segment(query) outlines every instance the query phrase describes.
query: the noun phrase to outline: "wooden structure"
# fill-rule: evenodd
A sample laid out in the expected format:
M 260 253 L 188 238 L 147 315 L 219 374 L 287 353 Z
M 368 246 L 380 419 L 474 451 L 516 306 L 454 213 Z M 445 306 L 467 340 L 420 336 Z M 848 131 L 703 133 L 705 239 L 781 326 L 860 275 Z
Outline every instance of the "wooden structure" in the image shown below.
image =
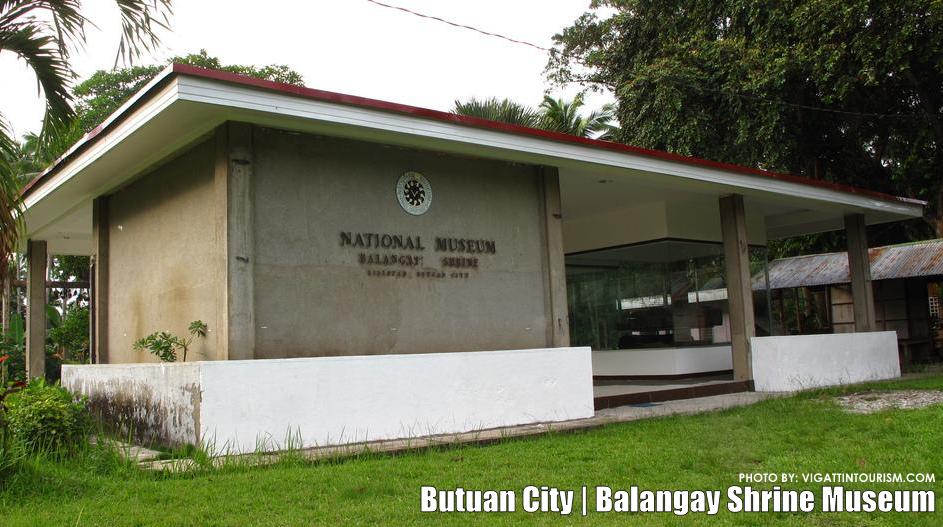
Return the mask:
M 938 282 L 943 281 L 943 240 L 930 240 L 922 242 L 869 249 L 871 283 L 867 291 L 873 296 L 873 331 L 897 331 L 901 363 L 905 368 L 915 361 L 933 360 L 939 348 L 934 329 L 939 317 L 931 317 L 931 290 L 939 292 Z M 855 321 L 859 318 L 853 302 L 853 289 L 850 283 L 848 263 L 844 253 L 823 254 L 776 260 L 769 265 L 770 287 L 780 333 L 806 334 L 823 333 L 847 333 L 861 331 Z

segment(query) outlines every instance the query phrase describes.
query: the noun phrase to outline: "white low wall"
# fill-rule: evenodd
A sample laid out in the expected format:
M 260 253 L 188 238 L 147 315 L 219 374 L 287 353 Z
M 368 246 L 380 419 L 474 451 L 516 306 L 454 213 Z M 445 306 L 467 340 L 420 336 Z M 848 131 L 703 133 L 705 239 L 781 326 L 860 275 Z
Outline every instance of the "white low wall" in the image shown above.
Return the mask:
M 761 392 L 791 391 L 826 386 L 895 378 L 901 376 L 896 331 L 880 332 L 762 337 L 751 338 L 752 365 L 755 390 Z
M 163 401 L 167 407 L 149 403 L 152 409 L 130 423 L 138 427 L 149 427 L 149 434 L 168 444 L 201 443 L 214 449 L 247 452 L 284 447 L 291 435 L 294 446 L 305 447 L 451 433 L 538 422 L 548 422 L 590 417 L 594 414 L 590 348 L 555 348 L 485 352 L 200 362 L 184 364 L 151 364 L 62 366 L 63 385 L 74 392 L 95 399 L 106 420 L 121 419 L 107 401 Z M 189 409 L 183 402 L 185 393 L 198 405 Z M 161 383 L 155 379 L 170 377 L 174 381 Z M 198 387 L 198 397 L 192 397 L 194 386 Z
M 728 345 L 691 347 L 637 349 L 631 350 L 596 350 L 592 351 L 593 375 L 600 376 L 652 376 L 679 375 L 728 370 L 732 369 L 731 347 Z
M 104 415 L 121 430 L 133 432 L 138 440 L 146 443 L 161 442 L 174 445 L 192 443 L 199 432 L 199 413 L 201 402 L 200 363 L 161 363 L 155 364 L 76 365 L 62 365 L 61 384 L 73 393 L 86 396 L 93 413 Z

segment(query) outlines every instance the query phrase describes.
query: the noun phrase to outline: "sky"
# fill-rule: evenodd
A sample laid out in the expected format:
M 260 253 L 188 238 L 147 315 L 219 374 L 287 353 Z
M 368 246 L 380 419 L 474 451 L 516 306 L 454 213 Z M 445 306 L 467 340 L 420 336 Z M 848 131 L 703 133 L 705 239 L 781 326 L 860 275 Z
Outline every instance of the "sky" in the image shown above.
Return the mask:
M 160 63 L 174 56 L 205 50 L 226 64 L 286 64 L 302 74 L 308 87 L 442 110 L 451 110 L 455 99 L 498 96 L 537 106 L 548 88 L 554 96 L 572 97 L 580 88 L 554 88 L 543 74 L 548 54 L 543 51 L 372 4 L 365 0 L 268 0 L 264 2 L 235 0 L 176 0 L 169 31 L 160 31 L 161 47 L 136 60 L 136 64 Z M 589 0 L 382 0 L 388 3 L 550 48 L 553 36 L 588 9 Z M 43 107 L 34 76 L 24 63 L 8 52 L 0 54 L 0 110 L 17 136 L 40 129 Z M 82 80 L 97 70 L 113 68 L 120 36 L 120 21 L 114 0 L 82 0 L 83 10 L 96 27 L 87 27 L 87 46 L 72 55 L 72 65 Z M 607 94 L 587 95 L 587 104 L 594 108 L 612 99 Z

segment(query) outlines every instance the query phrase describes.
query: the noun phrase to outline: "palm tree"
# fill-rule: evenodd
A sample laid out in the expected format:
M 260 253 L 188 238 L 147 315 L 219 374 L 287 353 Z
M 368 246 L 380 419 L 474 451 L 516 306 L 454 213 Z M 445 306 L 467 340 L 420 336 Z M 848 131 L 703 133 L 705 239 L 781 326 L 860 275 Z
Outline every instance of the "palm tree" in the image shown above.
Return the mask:
M 4 159 L 4 163 L 6 167 L 5 172 L 9 172 L 15 181 L 17 189 L 21 188 L 38 174 L 42 170 L 45 165 L 41 162 L 37 154 L 39 147 L 39 135 L 31 133 L 24 137 L 22 142 L 14 142 L 12 146 L 12 151 L 5 153 Z
M 539 108 L 535 109 L 507 99 L 490 98 L 481 100 L 473 98 L 463 102 L 456 99 L 453 113 L 460 115 L 477 117 L 490 120 L 543 129 L 584 137 L 613 141 L 617 140 L 620 130 L 615 121 L 615 105 L 608 104 L 584 117 L 579 113 L 584 105 L 582 96 L 578 96 L 570 101 L 545 96 Z
M 85 43 L 84 25 L 91 22 L 81 13 L 81 0 L 0 0 L 0 53 L 9 52 L 18 56 L 32 69 L 43 92 L 46 104 L 43 131 L 40 136 L 42 142 L 59 132 L 69 129 L 74 116 L 70 86 L 75 75 L 69 63 L 69 51 Z M 6 269 L 6 263 L 17 245 L 21 230 L 20 201 L 21 175 L 17 162 L 23 156 L 0 113 L 0 269 Z M 154 29 L 167 27 L 171 8 L 171 0 L 114 0 L 120 13 L 122 22 L 122 34 L 116 59 L 129 62 L 145 51 L 153 48 L 160 43 Z
M 548 95 L 544 99 L 540 106 L 542 118 L 542 128 L 572 135 L 607 140 L 615 140 L 619 129 L 613 122 L 615 118 L 615 107 L 611 104 L 604 105 L 600 110 L 592 112 L 587 116 L 581 115 L 580 111 L 584 105 L 583 98 L 579 95 L 570 101 L 552 98 Z
M 453 113 L 460 115 L 475 117 L 512 124 L 531 127 L 538 127 L 541 120 L 540 113 L 531 107 L 517 103 L 508 99 L 499 99 L 493 97 L 488 99 L 481 100 L 472 98 L 464 102 L 456 100 Z
M 45 129 L 43 135 L 31 132 L 23 136 L 20 146 L 24 159 L 33 170 L 33 175 L 26 172 L 19 172 L 22 177 L 34 176 L 53 163 L 81 138 L 85 133 L 80 120 L 77 115 L 73 120 L 61 124 L 51 125 Z M 28 177 L 26 181 L 30 181 L 33 177 Z

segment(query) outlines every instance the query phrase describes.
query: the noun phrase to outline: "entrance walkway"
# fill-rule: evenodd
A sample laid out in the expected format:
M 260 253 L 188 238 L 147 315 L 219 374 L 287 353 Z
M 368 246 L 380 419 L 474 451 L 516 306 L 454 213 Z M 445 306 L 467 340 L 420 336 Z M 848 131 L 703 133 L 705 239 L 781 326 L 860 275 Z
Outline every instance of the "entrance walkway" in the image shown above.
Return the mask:
M 666 379 L 621 380 L 594 379 L 594 398 L 596 410 L 649 403 L 661 403 L 676 400 L 689 399 L 751 391 L 749 383 L 734 381 L 732 373 L 716 375 Z

